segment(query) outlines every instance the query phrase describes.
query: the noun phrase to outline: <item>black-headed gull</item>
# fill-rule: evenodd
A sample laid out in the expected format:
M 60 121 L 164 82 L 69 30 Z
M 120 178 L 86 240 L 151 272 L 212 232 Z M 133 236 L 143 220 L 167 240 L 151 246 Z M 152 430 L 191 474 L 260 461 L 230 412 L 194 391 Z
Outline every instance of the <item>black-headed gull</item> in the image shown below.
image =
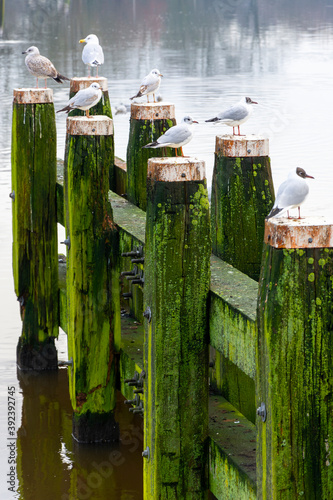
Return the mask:
M 161 77 L 163 76 L 158 69 L 153 69 L 143 80 L 141 84 L 140 88 L 137 94 L 129 99 L 133 100 L 132 99 L 141 97 L 145 95 L 147 96 L 147 102 L 149 102 L 149 97 L 152 93 L 154 102 L 156 102 L 155 97 L 155 92 L 159 89 L 161 81 Z
M 273 208 L 266 218 L 267 221 L 270 217 L 274 217 L 287 211 L 287 216 L 289 219 L 289 209 L 298 207 L 298 217 L 300 220 L 300 206 L 307 198 L 309 191 L 309 187 L 306 181 L 306 178 L 314 179 L 315 178 L 307 174 L 303 168 L 298 167 L 289 173 L 287 180 L 282 183 L 279 187 Z
M 220 113 L 215 117 L 205 121 L 208 122 L 218 122 L 233 127 L 233 135 L 240 135 L 240 125 L 248 120 L 253 111 L 252 104 L 259 104 L 248 97 L 243 97 L 238 103 L 231 107 L 225 110 Z M 235 127 L 238 127 L 238 134 L 235 134 Z
M 85 110 L 86 115 L 89 119 L 89 109 L 94 106 L 98 103 L 102 96 L 102 91 L 100 86 L 97 82 L 93 82 L 88 88 L 79 90 L 68 102 L 68 104 L 62 109 L 56 112 L 66 111 L 67 113 L 75 109 Z
M 145 148 L 155 148 L 168 147 L 175 148 L 175 153 L 177 157 L 177 148 L 181 148 L 189 142 L 192 138 L 192 133 L 189 127 L 192 123 L 199 123 L 187 115 L 183 119 L 181 123 L 170 128 L 161 136 L 155 141 L 142 147 Z M 183 150 L 182 153 L 183 156 Z

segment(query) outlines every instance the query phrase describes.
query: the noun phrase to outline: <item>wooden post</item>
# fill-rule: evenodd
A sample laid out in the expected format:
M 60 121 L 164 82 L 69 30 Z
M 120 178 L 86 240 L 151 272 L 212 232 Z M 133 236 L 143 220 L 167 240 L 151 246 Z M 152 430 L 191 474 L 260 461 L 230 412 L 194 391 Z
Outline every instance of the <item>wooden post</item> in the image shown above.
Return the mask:
M 57 354 L 54 344 L 54 338 L 58 336 L 58 269 L 57 246 L 56 195 L 56 131 L 52 89 L 14 89 L 12 133 L 12 191 L 11 195 L 13 202 L 13 268 L 15 291 L 20 305 L 21 317 L 23 322 L 22 333 L 17 346 L 17 364 L 22 369 L 44 370 L 57 368 Z
M 112 119 L 112 113 L 108 90 L 108 82 L 106 77 L 75 77 L 70 80 L 70 98 L 74 96 L 78 91 L 89 87 L 92 83 L 96 82 L 99 83 L 102 89 L 102 98 L 97 105 L 90 109 L 88 113 L 92 116 L 97 116 L 101 115 L 106 116 Z M 112 135 L 108 136 L 108 161 L 110 166 L 109 179 L 109 188 L 114 191 L 116 188 L 116 182 L 114 168 L 114 132 Z M 68 116 L 85 116 L 85 111 L 76 109 L 70 112 Z
M 89 442 L 110 441 L 118 439 L 118 426 L 114 419 L 114 410 L 116 402 L 115 371 L 115 344 L 119 344 L 120 328 L 120 320 L 119 279 L 114 260 L 117 253 L 117 235 L 114 227 L 111 207 L 108 202 L 109 170 L 108 142 L 113 133 L 112 120 L 107 117 L 98 116 L 89 119 L 85 117 L 68 117 L 67 122 L 67 138 L 65 171 L 66 225 L 66 233 L 69 240 L 67 267 L 68 352 L 73 361 L 69 376 L 71 400 L 74 412 L 73 421 L 73 436 L 80 442 Z
M 211 208 L 212 240 L 213 253 L 252 278 L 258 281 L 259 277 L 264 231 L 264 220 L 274 203 L 274 192 L 272 180 L 268 147 L 268 140 L 253 136 L 238 137 L 230 135 L 216 136 L 215 161 L 212 184 Z
M 144 499 L 199 499 L 206 498 L 205 471 L 205 443 L 208 421 L 208 363 L 207 302 L 210 280 L 210 259 L 211 249 L 208 196 L 206 186 L 204 162 L 194 159 L 174 158 L 154 159 L 148 161 L 146 239 L 144 305 L 151 310 L 151 320 L 146 313 L 144 368 L 146 375 L 144 391 L 145 397 L 145 428 Z
M 147 183 L 147 163 L 149 158 L 154 157 L 175 156 L 174 150 L 170 148 L 146 149 L 141 149 L 146 145 L 156 140 L 170 128 L 176 124 L 175 113 L 175 108 L 173 104 L 147 103 L 132 103 L 131 108 L 130 128 L 127 155 L 128 191 L 127 189 L 128 200 L 143 210 L 146 210 L 147 202 L 146 181 Z M 181 153 L 179 148 L 178 153 Z
M 333 226 L 327 223 L 324 218 L 309 218 L 301 220 L 289 220 L 285 218 L 273 218 L 266 222 L 262 271 L 259 286 L 258 313 L 257 385 L 257 407 L 266 408 L 267 416 L 265 422 L 258 418 L 257 475 L 258 499 L 333 499 L 333 465 L 332 460 L 333 438 L 333 322 Z

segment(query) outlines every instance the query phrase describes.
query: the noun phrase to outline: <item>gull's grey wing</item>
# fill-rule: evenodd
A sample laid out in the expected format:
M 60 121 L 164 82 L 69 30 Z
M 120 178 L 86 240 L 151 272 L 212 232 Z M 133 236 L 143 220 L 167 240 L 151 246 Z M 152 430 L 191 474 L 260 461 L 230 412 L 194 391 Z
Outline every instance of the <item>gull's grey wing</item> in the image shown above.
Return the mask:
M 166 131 L 166 133 L 161 136 L 158 140 L 159 145 L 160 144 L 179 144 L 187 139 L 191 136 L 191 132 L 187 126 L 181 125 L 176 126 L 172 127 Z
M 74 96 L 69 100 L 68 105 L 73 107 L 77 107 L 88 106 L 93 103 L 96 99 L 97 97 L 97 93 L 95 92 L 85 92 L 85 90 L 89 90 L 90 89 L 86 89 L 80 91 Z
M 240 105 L 235 105 L 228 109 L 224 111 L 223 111 L 219 114 L 217 116 L 219 120 L 240 120 L 244 119 L 247 115 L 248 111 L 244 106 Z

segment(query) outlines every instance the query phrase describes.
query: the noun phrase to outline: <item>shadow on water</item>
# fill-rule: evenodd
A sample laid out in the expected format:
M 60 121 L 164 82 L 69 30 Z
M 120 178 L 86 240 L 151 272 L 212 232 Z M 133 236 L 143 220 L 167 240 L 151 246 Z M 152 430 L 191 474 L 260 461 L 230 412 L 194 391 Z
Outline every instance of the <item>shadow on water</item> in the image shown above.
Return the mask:
M 116 419 L 120 424 L 120 442 L 115 444 L 79 445 L 72 439 L 72 412 L 68 392 L 67 369 L 60 369 L 56 372 L 45 372 L 41 374 L 29 372 L 18 372 L 18 380 L 23 394 L 22 421 L 17 436 L 17 465 L 19 498 L 23 500 L 102 500 L 109 498 L 128 500 L 142 500 L 142 446 L 143 442 L 142 419 L 133 415 L 123 403 L 123 396 L 118 392 Z

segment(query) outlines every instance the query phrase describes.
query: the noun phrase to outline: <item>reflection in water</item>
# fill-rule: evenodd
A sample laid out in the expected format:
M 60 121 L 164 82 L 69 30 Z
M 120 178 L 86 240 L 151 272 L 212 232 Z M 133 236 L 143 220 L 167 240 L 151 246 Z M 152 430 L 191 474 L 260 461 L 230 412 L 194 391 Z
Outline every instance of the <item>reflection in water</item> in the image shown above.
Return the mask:
M 142 419 L 133 415 L 123 403 L 123 397 L 118 393 L 118 400 L 116 420 L 120 422 L 120 444 L 79 445 L 72 438 L 72 412 L 68 394 L 67 369 L 59 369 L 58 372 L 47 372 L 40 374 L 29 372 L 18 372 L 18 378 L 23 395 L 22 422 L 18 431 L 17 448 L 18 491 L 22 500 L 75 500 L 92 498 L 98 500 L 109 498 L 112 491 L 112 498 L 142 499 L 142 446 L 143 440 Z
M 109 94 L 113 108 L 122 101 L 126 106 L 144 76 L 157 66 L 164 75 L 160 91 L 164 100 L 175 103 L 177 120 L 188 113 L 200 122 L 194 131 L 194 140 L 185 147 L 185 153 L 205 159 L 208 181 L 210 185 L 214 159 L 215 135 L 229 132 L 227 128 L 203 122 L 247 95 L 259 103 L 249 121 L 244 126 L 244 133 L 261 133 L 269 136 L 274 182 L 279 186 L 293 165 L 301 166 L 316 178 L 304 208 L 305 215 L 309 213 L 333 215 L 331 196 L 333 185 L 331 173 L 333 116 L 328 110 L 333 108 L 332 80 L 333 10 L 328 0 L 210 0 L 131 0 L 60 0 L 49 2 L 42 0 L 16 0 L 6 3 L 0 43 L 1 90 L 0 95 L 0 208 L 2 215 L 0 238 L 0 294 L 2 309 L 1 348 L 1 396 L 4 403 L 7 386 L 16 382 L 15 349 L 20 332 L 19 311 L 12 285 L 11 258 L 10 141 L 12 88 L 34 85 L 34 80 L 27 72 L 21 52 L 34 43 L 52 61 L 60 72 L 70 77 L 85 74 L 79 40 L 92 32 L 98 35 L 105 54 L 103 73 L 109 80 Z M 76 446 L 71 437 L 71 415 L 66 369 L 55 373 L 19 375 L 24 399 L 17 446 L 20 495 L 21 500 L 92 498 L 141 499 L 142 494 L 141 420 L 134 420 L 120 400 L 118 408 L 123 440 L 119 446 Z M 114 114 L 116 154 L 125 159 L 128 134 L 129 114 Z M 56 110 L 68 101 L 68 86 L 51 82 Z M 65 136 L 65 117 L 57 115 L 58 155 L 63 158 Z M 6 411 L 2 403 L 0 415 L 0 435 L 6 435 Z M 0 498 L 9 499 L 4 480 Z M 1 457 L 3 469 L 7 467 L 6 456 Z

